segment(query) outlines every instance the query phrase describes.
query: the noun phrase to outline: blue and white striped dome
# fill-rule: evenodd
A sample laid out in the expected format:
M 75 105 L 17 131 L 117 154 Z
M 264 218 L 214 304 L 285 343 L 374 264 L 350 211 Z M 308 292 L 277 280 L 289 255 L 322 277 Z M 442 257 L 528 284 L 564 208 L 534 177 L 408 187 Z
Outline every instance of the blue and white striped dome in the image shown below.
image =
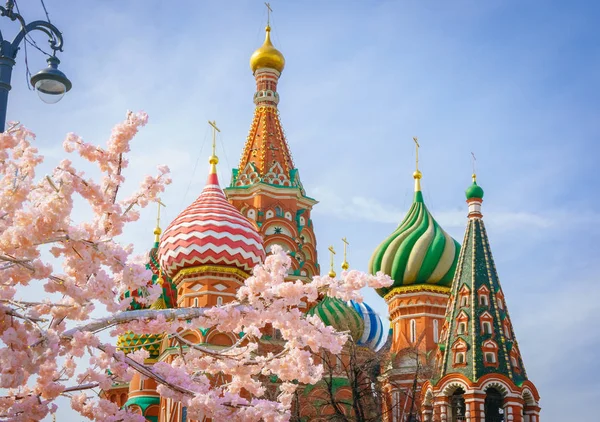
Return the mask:
M 350 301 L 346 303 L 355 309 L 356 311 L 364 321 L 364 330 L 362 336 L 357 343 L 360 346 L 368 347 L 377 352 L 386 342 L 388 333 L 383 328 L 383 324 L 379 316 L 370 306 L 365 303 L 359 303 L 354 301 Z

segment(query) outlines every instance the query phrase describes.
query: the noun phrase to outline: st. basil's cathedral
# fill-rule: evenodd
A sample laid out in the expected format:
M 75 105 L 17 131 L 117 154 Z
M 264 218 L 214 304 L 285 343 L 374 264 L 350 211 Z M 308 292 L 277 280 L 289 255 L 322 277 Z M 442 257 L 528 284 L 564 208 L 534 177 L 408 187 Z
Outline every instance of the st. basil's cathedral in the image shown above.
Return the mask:
M 477 183 L 475 173 L 466 192 L 467 225 L 462 245 L 447 234 L 426 208 L 421 187 L 422 175 L 418 168 L 413 174 L 415 188 L 413 203 L 398 227 L 375 248 L 368 266 L 372 274 L 381 271 L 393 278 L 394 284 L 377 292 L 388 305 L 390 331 L 386 333 L 379 315 L 366 303 L 345 302 L 328 296 L 305 311 L 341 331 L 349 332 L 360 356 L 384 356 L 378 377 L 384 393 L 381 407 L 372 420 L 439 422 L 540 422 L 539 393 L 528 378 L 493 259 L 482 215 L 483 190 Z M 250 66 L 256 82 L 254 115 L 238 167 L 233 169 L 230 185 L 222 189 L 217 176 L 218 159 L 213 148 L 206 185 L 197 199 L 175 218 L 163 232 L 156 226 L 154 244 L 149 254 L 148 268 L 153 272 L 152 282 L 162 285 L 163 294 L 150 308 L 201 307 L 218 306 L 232 301 L 254 266 L 262 262 L 272 245 L 281 245 L 293 257 L 289 280 L 306 280 L 320 273 L 316 247 L 317 239 L 310 214 L 318 201 L 308 196 L 301 182 L 299 169 L 295 167 L 279 116 L 277 85 L 285 65 L 284 55 L 273 46 L 267 25 L 265 41 L 251 56 Z M 188 421 L 185 407 L 158 395 L 156 382 L 137 375 L 127 384 L 116 384 L 102 395 L 143 415 L 151 422 Z M 119 337 L 117 347 L 127 353 L 144 347 L 149 353 L 148 363 L 173 360 L 180 348 L 166 336 L 128 333 Z M 303 421 L 337 420 L 323 397 L 322 385 L 306 387 L 294 411 Z M 187 342 L 218 347 L 235 344 L 237 335 L 201 328 L 181 334 Z M 339 372 L 334 394 L 349 403 L 344 409 L 349 421 L 353 419 L 352 395 Z M 135 298 L 142 292 L 134 291 L 126 294 L 132 299 L 130 309 L 144 308 Z M 278 332 L 264 333 L 269 344 L 277 344 Z

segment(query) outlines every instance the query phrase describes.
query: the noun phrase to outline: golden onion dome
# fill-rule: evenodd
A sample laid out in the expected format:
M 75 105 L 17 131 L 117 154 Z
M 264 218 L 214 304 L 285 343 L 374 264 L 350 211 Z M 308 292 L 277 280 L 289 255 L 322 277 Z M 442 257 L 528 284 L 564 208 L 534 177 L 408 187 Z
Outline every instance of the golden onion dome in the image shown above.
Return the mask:
M 250 66 L 253 73 L 258 69 L 263 68 L 272 68 L 280 72 L 284 69 L 285 61 L 283 54 L 273 46 L 270 37 L 271 28 L 267 25 L 266 30 L 266 36 L 263 45 L 253 53 L 250 59 Z

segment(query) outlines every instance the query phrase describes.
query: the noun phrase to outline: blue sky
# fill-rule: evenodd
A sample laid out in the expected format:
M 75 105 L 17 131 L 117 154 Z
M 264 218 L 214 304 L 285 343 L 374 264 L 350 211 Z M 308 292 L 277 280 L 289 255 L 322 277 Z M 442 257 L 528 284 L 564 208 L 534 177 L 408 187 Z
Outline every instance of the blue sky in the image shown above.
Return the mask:
M 595 355 L 600 343 L 600 332 L 595 325 L 600 295 L 597 266 L 600 240 L 598 186 L 600 76 L 600 6 L 593 2 L 509 1 L 273 1 L 273 41 L 287 59 L 279 87 L 281 117 L 293 155 L 308 194 L 320 201 L 313 213 L 322 267 L 326 268 L 328 244 L 341 249 L 341 237 L 350 240 L 349 259 L 352 267 L 366 271 L 371 252 L 399 223 L 412 201 L 414 157 L 413 136 L 420 136 L 424 199 L 437 221 L 459 241 L 466 225 L 464 191 L 471 181 L 470 152 L 476 153 L 478 179 L 486 193 L 483 210 L 493 252 L 528 374 L 541 392 L 544 421 L 594 420 L 600 365 Z M 104 142 L 113 124 L 121 120 L 128 109 L 148 111 L 151 121 L 135 140 L 128 174 L 135 181 L 161 163 L 171 166 L 174 181 L 165 195 L 165 225 L 199 194 L 206 177 L 209 133 L 206 121 L 215 118 L 222 131 L 219 148 L 221 185 L 229 183 L 230 169 L 237 164 L 252 118 L 254 82 L 248 63 L 249 55 L 263 42 L 266 11 L 262 1 L 177 2 L 141 1 L 74 2 L 45 0 L 52 20 L 65 34 L 65 50 L 60 67 L 73 81 L 73 89 L 57 106 L 44 105 L 25 85 L 24 50 L 20 51 L 14 73 L 8 115 L 34 130 L 49 167 L 61 157 L 61 145 L 66 132 L 74 131 L 88 140 Z M 151 245 L 155 209 L 150 209 L 123 237 L 142 253 Z M 45 16 L 39 2 L 23 2 L 22 11 L 28 21 Z M 42 55 L 28 48 L 28 59 L 32 73 L 45 65 Z M 366 299 L 386 315 L 385 303 L 370 291 Z M 5 35 L 15 28 L 4 18 L 1 28 Z

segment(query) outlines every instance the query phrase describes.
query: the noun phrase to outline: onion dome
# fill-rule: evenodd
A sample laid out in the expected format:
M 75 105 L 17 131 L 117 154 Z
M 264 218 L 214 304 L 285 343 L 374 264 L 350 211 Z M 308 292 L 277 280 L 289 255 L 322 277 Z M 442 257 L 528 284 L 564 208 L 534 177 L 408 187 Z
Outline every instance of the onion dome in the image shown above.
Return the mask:
M 153 273 L 148 285 L 159 284 L 162 286 L 162 295 L 150 306 L 140 303 L 136 298 L 147 296 L 147 290 L 144 288 L 139 288 L 133 291 L 127 291 L 124 295 L 125 298 L 132 297 L 131 302 L 127 310 L 149 309 L 162 309 L 175 307 L 176 301 L 176 289 L 170 279 L 166 279 L 161 273 L 157 258 L 158 242 L 158 238 L 160 234 L 160 227 L 157 226 L 154 232 L 156 236 L 155 242 L 149 254 L 149 260 L 145 267 Z M 117 348 L 127 354 L 143 348 L 147 350 L 151 359 L 157 359 L 160 353 L 160 347 L 164 334 L 139 334 L 129 331 L 124 334 L 119 336 L 117 340 Z
M 358 313 L 352 306 L 348 306 L 345 302 L 337 298 L 327 296 L 307 312 L 307 315 L 315 315 L 319 317 L 323 323 L 334 328 L 338 331 L 343 332 L 348 332 L 356 343 L 363 336 L 364 324 L 363 320 Z
M 265 40 L 262 46 L 253 53 L 250 59 L 250 67 L 253 73 L 258 69 L 263 68 L 271 68 L 280 72 L 284 69 L 285 61 L 283 54 L 273 46 L 270 37 L 271 28 L 268 25 L 265 30 L 266 34 Z
M 474 199 L 472 198 L 482 199 L 484 195 L 484 191 L 483 190 L 476 182 L 476 176 L 474 173 L 472 176 L 473 181 L 472 185 L 468 187 L 465 193 L 467 199 Z
M 382 321 L 378 314 L 366 303 L 359 303 L 352 300 L 346 303 L 352 307 L 359 315 L 363 321 L 364 325 L 364 329 L 361 338 L 357 341 L 357 345 L 367 347 L 377 352 L 385 343 L 387 339 L 387 332 L 384 330 Z
M 162 236 L 159 248 L 160 263 L 167 276 L 175 280 L 175 276 L 183 269 L 205 265 L 222 265 L 236 268 L 247 273 L 251 272 L 252 268 L 264 260 L 265 254 L 262 239 L 252 223 L 247 219 L 231 204 L 227 200 L 219 184 L 216 169 L 218 159 L 213 153 L 210 159 L 211 168 L 206 185 L 197 199 L 180 214 L 168 227 Z
M 415 182 L 415 194 L 413 203 L 404 219 L 395 231 L 382 242 L 373 253 L 369 265 L 369 271 L 373 274 L 381 271 L 390 276 L 395 282 L 392 286 L 378 290 L 379 295 L 384 296 L 395 288 L 412 285 L 434 285 L 446 287 L 451 286 L 459 255 L 460 245 L 442 229 L 429 212 L 424 203 L 420 185 L 421 173 L 417 170 L 413 175 Z

